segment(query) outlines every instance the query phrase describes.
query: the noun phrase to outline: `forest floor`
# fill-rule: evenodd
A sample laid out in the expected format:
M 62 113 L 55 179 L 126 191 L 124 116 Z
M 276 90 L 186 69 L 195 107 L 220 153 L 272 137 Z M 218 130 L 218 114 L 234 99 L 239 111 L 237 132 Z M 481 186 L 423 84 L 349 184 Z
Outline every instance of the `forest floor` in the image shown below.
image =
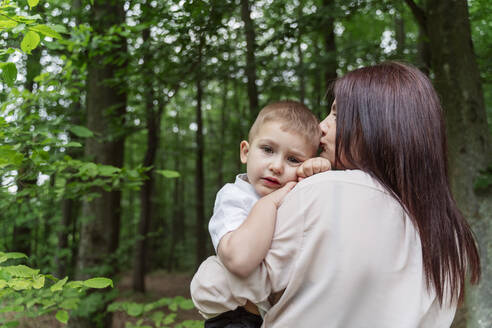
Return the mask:
M 126 300 L 130 300 L 138 303 L 142 302 L 152 302 L 164 297 L 169 297 L 182 296 L 189 299 L 190 295 L 189 287 L 192 277 L 190 274 L 176 273 L 168 273 L 164 271 L 157 271 L 146 276 L 145 282 L 147 293 L 144 295 L 133 294 L 128 298 L 121 298 L 117 301 Z M 204 320 L 196 309 L 188 310 L 178 309 L 176 318 L 177 322 L 181 322 L 185 320 Z M 117 312 L 113 318 L 113 328 L 125 328 L 125 322 L 134 322 L 137 320 L 121 312 Z M 117 286 L 123 296 L 126 292 L 131 292 L 131 273 L 123 277 Z
M 168 273 L 164 271 L 158 271 L 147 275 L 145 281 L 147 293 L 143 294 L 136 294 L 131 291 L 131 273 L 124 274 L 116 286 L 119 290 L 120 296 L 114 301 L 129 301 L 139 303 L 147 303 L 155 301 L 165 297 L 170 298 L 177 296 L 182 296 L 189 299 L 190 297 L 189 287 L 192 277 L 190 274 L 178 273 Z M 60 328 L 67 327 L 56 320 L 53 315 L 32 319 L 22 319 L 19 328 Z M 113 324 L 111 328 L 125 328 L 127 322 L 135 323 L 138 320 L 122 312 L 116 312 L 113 317 Z M 203 320 L 201 316 L 195 309 L 189 310 L 178 309 L 176 319 L 176 324 L 185 320 Z M 165 308 L 160 309 L 167 314 L 171 312 Z M 144 322 L 151 325 L 151 321 Z M 173 326 L 173 324 L 167 326 Z

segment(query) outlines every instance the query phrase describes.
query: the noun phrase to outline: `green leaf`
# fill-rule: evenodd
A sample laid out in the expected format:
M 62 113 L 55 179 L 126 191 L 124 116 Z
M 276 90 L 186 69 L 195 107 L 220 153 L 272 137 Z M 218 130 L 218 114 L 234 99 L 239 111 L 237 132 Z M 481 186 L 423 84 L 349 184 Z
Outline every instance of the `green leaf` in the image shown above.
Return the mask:
M 158 327 L 160 326 L 164 316 L 164 313 L 162 311 L 158 311 L 153 313 L 152 312 L 151 318 L 153 322 L 154 322 L 156 327 Z
M 72 142 L 74 141 L 70 142 L 63 146 L 66 147 L 73 147 L 75 148 L 82 147 L 82 144 L 77 142 Z
M 56 314 L 55 316 L 58 321 L 64 324 L 66 324 L 68 322 L 69 316 L 68 312 L 64 310 L 59 310 Z
M 66 284 L 66 287 L 71 288 L 80 288 L 84 287 L 84 283 L 81 281 L 71 281 Z
M 32 283 L 29 281 L 25 279 L 20 278 L 16 278 L 14 279 L 10 279 L 8 282 L 9 287 L 10 287 L 17 291 L 29 289 L 32 287 Z
M 164 319 L 163 324 L 168 325 L 175 322 L 175 319 L 177 315 L 176 313 L 170 313 L 172 314 L 168 314 Z
M 97 278 L 93 278 L 83 281 L 84 286 L 91 288 L 96 288 L 101 289 L 99 288 L 113 287 L 113 282 L 111 279 L 102 277 L 95 277 Z
M 10 252 L 8 253 L 0 252 L 0 263 L 2 263 L 9 259 L 16 259 L 23 258 L 27 258 L 27 256 L 25 254 L 17 252 Z
M 178 309 L 178 305 L 175 303 L 173 303 L 168 306 L 168 307 L 171 311 L 176 312 Z
M 182 300 L 179 304 L 179 307 L 184 310 L 190 310 L 194 308 L 194 306 L 193 301 L 189 299 L 184 299 L 186 300 Z
M 73 310 L 77 309 L 80 299 L 76 298 L 69 298 L 65 300 L 58 306 L 61 308 L 67 310 Z
M 37 25 L 30 28 L 32 30 L 40 33 L 46 36 L 58 39 L 62 39 L 61 35 L 50 27 L 46 25 L 42 24 L 38 25 Z
M 78 137 L 83 138 L 93 137 L 94 136 L 93 132 L 84 126 L 77 125 L 73 125 L 69 130 Z
M 65 279 L 60 280 L 51 286 L 50 289 L 53 292 L 62 290 L 64 286 L 68 279 L 68 277 L 63 278 Z
M 17 69 L 15 64 L 13 63 L 2 63 L 1 67 L 2 71 L 2 78 L 9 87 L 12 87 L 17 78 Z
M 110 177 L 121 171 L 121 169 L 113 166 L 107 165 L 99 165 L 98 170 L 99 170 L 99 174 L 103 176 Z
M 0 30 L 12 28 L 18 25 L 18 23 L 16 21 L 8 19 L 3 19 L 3 16 L 1 20 L 0 18 Z
M 28 31 L 25 35 L 21 43 L 21 48 L 25 53 L 30 54 L 32 50 L 34 50 L 38 45 L 40 41 L 40 37 L 39 34 L 33 31 Z
M 176 171 L 170 170 L 156 170 L 156 173 L 160 174 L 167 178 L 178 178 L 180 177 L 180 173 Z
M 28 4 L 30 8 L 37 6 L 39 2 L 39 0 L 28 0 Z
M 127 314 L 134 317 L 140 316 L 142 314 L 144 306 L 142 304 L 134 303 L 128 303 L 126 310 Z
M 28 266 L 22 265 L 16 265 L 18 266 L 13 266 L 5 267 L 4 270 L 10 274 L 15 277 L 19 277 L 24 278 L 31 277 L 38 274 L 40 270 L 29 268 Z
M 33 278 L 33 283 L 32 285 L 34 289 L 39 289 L 43 287 L 45 282 L 45 277 L 42 275 L 37 275 L 37 276 Z

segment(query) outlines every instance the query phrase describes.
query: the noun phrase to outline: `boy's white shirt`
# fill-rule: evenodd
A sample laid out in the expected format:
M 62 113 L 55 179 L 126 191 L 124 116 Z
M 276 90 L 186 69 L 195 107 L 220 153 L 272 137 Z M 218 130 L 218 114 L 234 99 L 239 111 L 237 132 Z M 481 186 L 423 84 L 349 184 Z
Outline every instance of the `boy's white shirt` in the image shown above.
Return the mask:
M 245 221 L 254 205 L 260 198 L 251 184 L 247 180 L 247 174 L 243 173 L 237 175 L 234 183 L 228 183 L 221 188 L 217 194 L 214 206 L 214 211 L 212 217 L 209 222 L 209 231 L 215 251 L 217 252 L 218 245 L 222 237 L 229 232 L 235 230 Z M 259 310 L 262 317 L 270 307 L 270 303 L 267 300 L 255 303 Z M 222 277 L 210 277 L 212 284 L 215 280 L 218 281 Z M 229 309 L 234 311 L 234 308 Z
M 297 327 L 313 327 L 446 328 L 450 326 L 456 310 L 456 304 L 449 304 L 449 295 L 445 295 L 444 305 L 440 306 L 433 288 L 428 289 L 423 268 L 420 238 L 412 222 L 401 206 L 391 195 L 368 175 L 360 171 L 331 171 L 318 174 L 299 183 L 286 197 L 278 212 L 274 236 L 270 250 L 262 264 L 247 278 L 242 279 L 228 272 L 216 256 L 208 258 L 200 267 L 194 277 L 190 287 L 194 303 L 201 313 L 210 317 L 242 305 L 248 300 L 255 303 L 266 301 L 270 293 L 286 289 L 279 302 L 266 313 L 262 327 L 280 328 Z
M 216 254 L 218 245 L 223 236 L 229 232 L 235 230 L 245 221 L 254 205 L 260 198 L 251 184 L 247 180 L 247 175 L 245 173 L 237 175 L 234 183 L 228 183 L 220 189 L 216 196 L 213 214 L 209 222 L 209 231 Z

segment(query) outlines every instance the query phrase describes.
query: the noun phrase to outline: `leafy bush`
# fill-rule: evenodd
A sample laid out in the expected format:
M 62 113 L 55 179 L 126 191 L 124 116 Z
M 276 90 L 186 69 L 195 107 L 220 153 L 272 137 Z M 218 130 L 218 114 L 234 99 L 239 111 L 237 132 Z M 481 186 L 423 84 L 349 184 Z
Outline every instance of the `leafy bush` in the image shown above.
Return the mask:
M 177 322 L 177 309 L 188 310 L 195 308 L 192 301 L 181 296 L 178 296 L 173 298 L 162 298 L 154 302 L 148 303 L 139 303 L 127 301 L 112 303 L 108 308 L 108 312 L 116 312 L 121 311 L 132 317 L 138 318 L 137 323 L 127 322 L 125 328 L 170 328 L 172 323 L 174 328 L 199 328 L 203 327 L 203 321 L 199 320 L 185 320 L 181 322 Z M 168 311 L 161 310 L 167 306 Z
M 26 258 L 28 257 L 21 253 L 9 252 L 11 253 L 0 252 L 0 327 L 16 327 L 19 323 L 18 319 L 26 317 L 32 318 L 56 312 L 55 316 L 58 321 L 65 324 L 68 322 L 70 312 L 77 309 L 87 290 L 93 288 L 100 289 L 108 287 L 113 287 L 113 283 L 111 279 L 98 277 L 89 279 L 82 281 L 68 281 L 68 276 L 63 279 L 58 279 L 48 274 L 41 274 L 38 269 L 33 269 L 25 265 L 5 265 L 17 259 Z

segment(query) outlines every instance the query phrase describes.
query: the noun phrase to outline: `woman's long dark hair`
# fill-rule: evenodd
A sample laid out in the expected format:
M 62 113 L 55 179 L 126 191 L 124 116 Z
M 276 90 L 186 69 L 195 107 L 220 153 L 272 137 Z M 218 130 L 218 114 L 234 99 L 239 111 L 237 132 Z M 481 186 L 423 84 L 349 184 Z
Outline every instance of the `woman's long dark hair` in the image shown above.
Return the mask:
M 424 269 L 428 287 L 433 286 L 441 303 L 444 299 L 445 289 L 449 288 L 452 300 L 463 301 L 465 281 L 465 273 L 469 271 L 471 283 L 477 283 L 480 277 L 480 260 L 474 237 L 470 228 L 457 206 L 451 193 L 448 174 L 445 128 L 441 106 L 437 95 L 429 79 L 417 69 L 409 65 L 395 62 L 389 62 L 352 71 L 336 81 L 334 87 L 337 111 L 336 128 L 336 145 L 335 166 L 339 166 L 341 157 L 344 163 L 362 170 L 370 174 L 389 190 L 405 209 L 416 226 L 421 240 Z

